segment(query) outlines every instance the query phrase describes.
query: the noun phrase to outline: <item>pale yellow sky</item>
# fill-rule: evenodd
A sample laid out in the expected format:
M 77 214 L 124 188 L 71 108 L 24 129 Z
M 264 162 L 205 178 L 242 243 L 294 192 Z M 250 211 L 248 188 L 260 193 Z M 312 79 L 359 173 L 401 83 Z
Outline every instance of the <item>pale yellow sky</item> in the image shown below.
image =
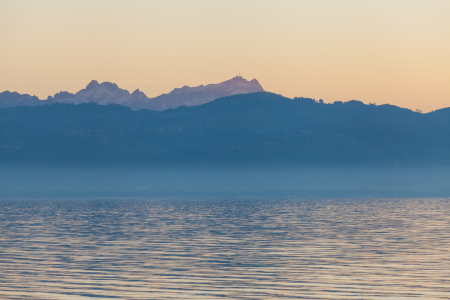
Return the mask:
M 116 1 L 112 0 L 40 1 L 0 0 L 0 91 L 7 90 L 33 94 L 43 98 L 60 91 L 75 92 L 85 87 L 90 80 L 109 81 L 131 91 L 138 88 L 151 97 L 185 85 L 193 86 L 224 81 L 236 75 L 239 70 L 246 79 L 256 78 L 266 90 L 290 97 L 299 96 L 321 98 L 326 102 L 345 101 L 353 99 L 380 104 L 388 103 L 400 106 L 427 111 L 450 106 L 450 1 L 382 0 L 370 1 L 366 0 L 256 1 L 234 0 L 184 1 Z

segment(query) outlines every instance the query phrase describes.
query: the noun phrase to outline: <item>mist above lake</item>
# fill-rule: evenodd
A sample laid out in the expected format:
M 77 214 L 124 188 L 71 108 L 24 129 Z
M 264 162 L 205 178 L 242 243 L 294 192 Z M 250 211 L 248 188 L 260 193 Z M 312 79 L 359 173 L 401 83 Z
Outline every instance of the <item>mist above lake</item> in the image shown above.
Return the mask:
M 254 197 L 262 198 L 295 197 L 395 197 L 450 196 L 450 169 L 443 167 L 404 168 L 400 167 L 382 168 L 343 167 L 339 168 L 239 168 L 234 167 L 224 168 L 199 167 L 143 168 L 129 168 L 41 167 L 40 168 L 11 166 L 0 168 L 0 198 L 35 198 L 134 197 L 171 197 L 182 198 L 211 197 L 215 198 Z

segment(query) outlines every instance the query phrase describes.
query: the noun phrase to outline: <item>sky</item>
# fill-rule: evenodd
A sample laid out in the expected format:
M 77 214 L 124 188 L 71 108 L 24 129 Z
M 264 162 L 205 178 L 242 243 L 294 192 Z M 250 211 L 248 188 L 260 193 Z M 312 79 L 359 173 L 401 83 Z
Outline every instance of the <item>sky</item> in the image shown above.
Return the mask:
M 374 1 L 350 0 L 296 0 L 290 1 L 248 0 L 120 1 L 110 0 L 42 1 L 0 0 L 0 91 L 8 90 L 35 95 L 42 99 L 61 91 L 77 92 L 93 80 L 114 82 L 122 88 L 132 91 L 138 88 L 150 97 L 169 92 L 174 88 L 220 82 L 236 76 L 239 70 L 244 78 L 258 80 L 265 90 L 289 97 L 310 97 L 327 102 L 357 100 L 379 104 L 387 103 L 425 112 L 450 106 L 450 0 L 378 0 Z

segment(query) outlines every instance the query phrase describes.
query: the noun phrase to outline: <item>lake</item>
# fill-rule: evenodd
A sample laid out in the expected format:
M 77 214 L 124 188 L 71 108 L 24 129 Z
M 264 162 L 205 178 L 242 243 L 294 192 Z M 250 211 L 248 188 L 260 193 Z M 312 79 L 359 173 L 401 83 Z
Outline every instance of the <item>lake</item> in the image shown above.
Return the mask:
M 279 200 L 275 199 L 205 200 L 180 199 L 42 200 L 0 200 L 0 299 L 284 299 L 450 299 L 450 198 L 419 199 L 341 199 Z

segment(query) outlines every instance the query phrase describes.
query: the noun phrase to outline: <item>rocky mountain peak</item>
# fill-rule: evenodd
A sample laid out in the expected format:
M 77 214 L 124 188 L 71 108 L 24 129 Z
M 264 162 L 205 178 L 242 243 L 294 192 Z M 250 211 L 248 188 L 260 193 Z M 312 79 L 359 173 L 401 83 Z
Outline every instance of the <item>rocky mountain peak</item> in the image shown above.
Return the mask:
M 120 89 L 117 85 L 118 84 L 107 82 L 102 82 L 100 85 L 100 86 L 105 88 L 111 91 L 114 91 Z
M 144 93 L 138 89 L 136 89 L 131 95 L 135 98 L 146 98 L 148 97 L 144 94 L 146 93 Z
M 119 88 L 116 83 L 106 82 L 100 83 L 93 79 L 85 88 L 74 94 L 67 92 L 59 92 L 53 96 L 49 96 L 46 101 L 41 101 L 36 97 L 18 94 L 11 96 L 5 92 L 0 99 L 0 107 L 9 107 L 19 105 L 41 105 L 45 103 L 68 103 L 77 104 L 93 102 L 101 105 L 116 104 L 127 106 L 133 109 L 148 109 L 160 111 L 171 108 L 176 108 L 182 106 L 192 106 L 201 105 L 222 97 L 265 91 L 256 79 L 249 81 L 241 76 L 236 76 L 226 81 L 215 84 L 201 85 L 194 87 L 184 86 L 181 88 L 176 88 L 168 94 L 163 94 L 154 98 L 148 98 L 143 92 L 138 89 L 131 93 L 127 90 Z
M 93 80 L 86 86 L 86 90 L 90 90 L 98 86 L 99 86 L 99 85 L 98 81 L 94 80 Z

